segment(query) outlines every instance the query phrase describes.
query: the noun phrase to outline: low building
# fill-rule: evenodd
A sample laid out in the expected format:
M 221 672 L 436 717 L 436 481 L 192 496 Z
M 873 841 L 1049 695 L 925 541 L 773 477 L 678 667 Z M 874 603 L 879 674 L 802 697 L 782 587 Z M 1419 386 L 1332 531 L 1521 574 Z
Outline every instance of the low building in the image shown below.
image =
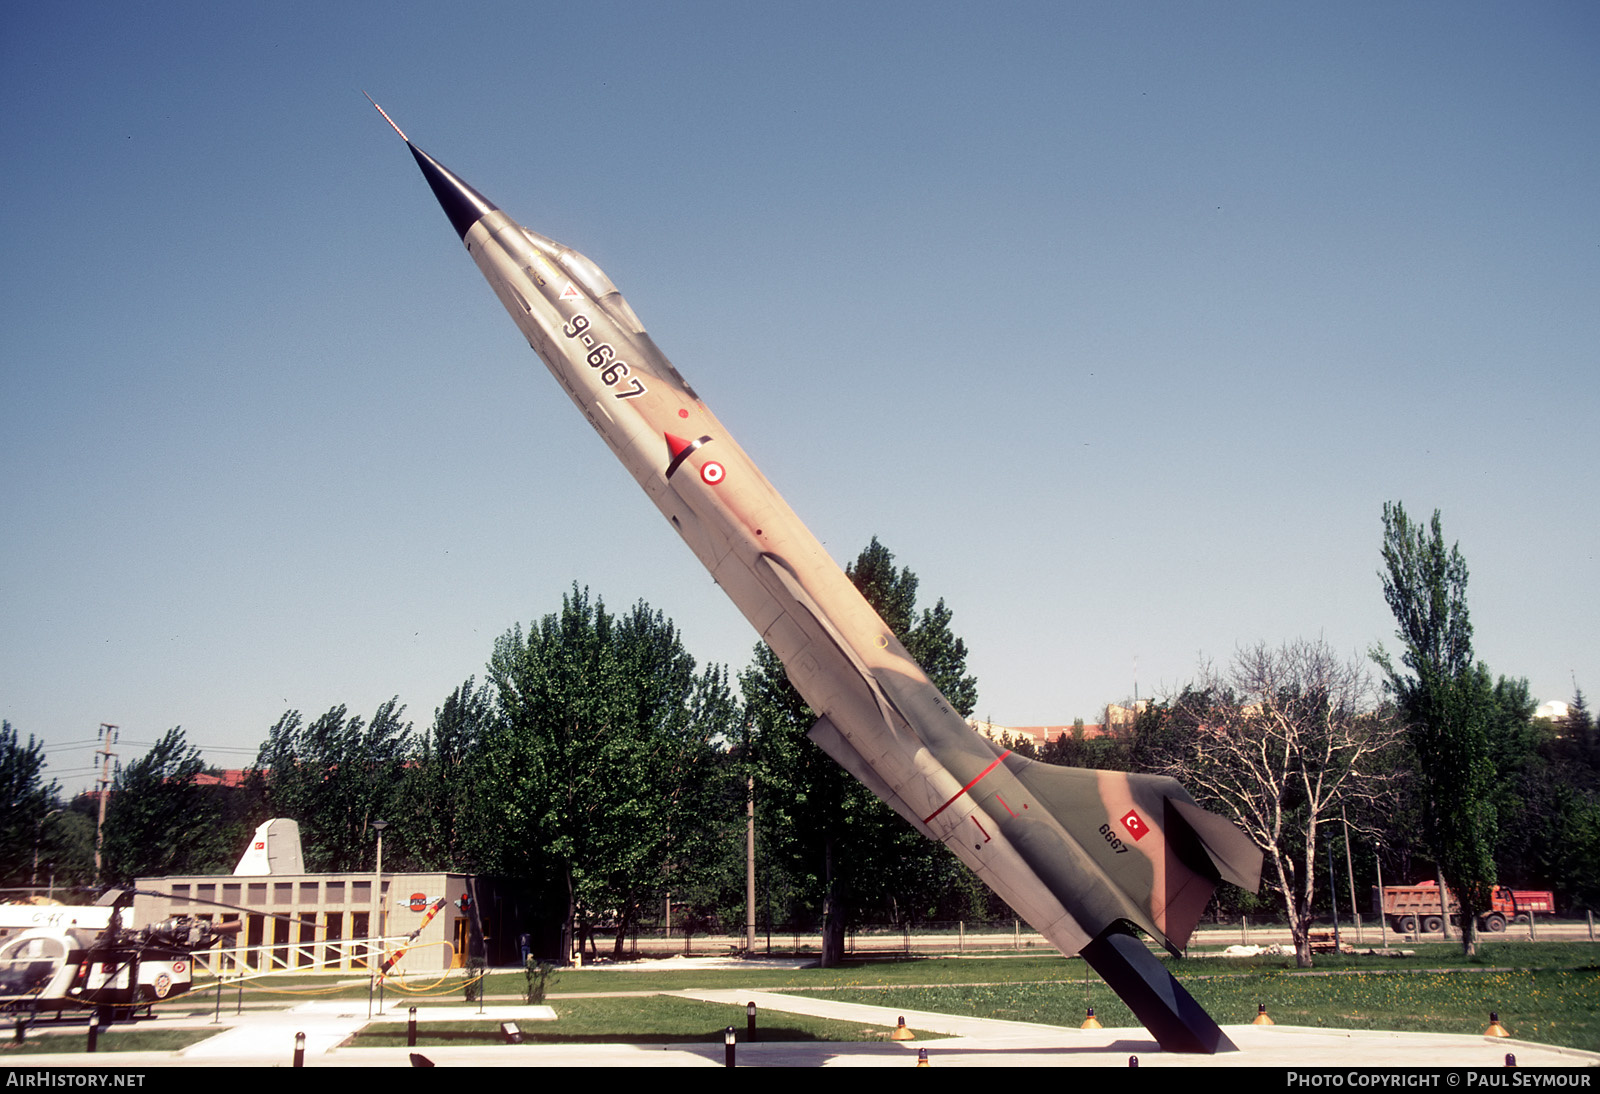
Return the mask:
M 204 875 L 137 878 L 131 923 L 145 925 L 185 916 L 216 924 L 236 919 L 240 927 L 232 942 L 195 954 L 196 961 L 216 971 L 368 971 L 369 953 L 380 952 L 379 963 L 404 949 L 392 967 L 395 972 L 441 971 L 467 966 L 474 956 L 492 964 L 518 963 L 517 931 L 502 923 L 507 908 L 496 886 L 473 875 L 448 872 L 385 872 L 374 900 L 374 873 L 305 873 L 297 823 L 280 817 L 260 825 L 231 876 Z M 368 944 L 373 937 L 385 939 L 381 946 Z
M 480 884 L 473 876 L 459 873 L 386 873 L 381 876 L 378 931 L 372 931 L 373 874 L 301 874 L 252 877 L 203 875 L 137 879 L 132 922 L 144 925 L 183 915 L 215 923 L 238 918 L 242 924 L 233 946 L 222 946 L 212 954 L 224 969 L 247 968 L 257 971 L 307 969 L 366 971 L 368 947 L 362 944 L 372 933 L 391 940 L 386 949 L 393 952 L 396 942 L 421 926 L 431 906 L 441 897 L 445 902 L 395 965 L 397 972 L 438 971 L 464 966 L 472 954 L 484 955 L 484 940 L 480 916 Z

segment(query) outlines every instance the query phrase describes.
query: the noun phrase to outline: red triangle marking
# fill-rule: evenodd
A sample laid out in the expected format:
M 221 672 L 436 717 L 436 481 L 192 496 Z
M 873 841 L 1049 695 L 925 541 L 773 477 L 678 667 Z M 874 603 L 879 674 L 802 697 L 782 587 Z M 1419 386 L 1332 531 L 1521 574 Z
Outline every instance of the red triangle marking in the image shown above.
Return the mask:
M 675 459 L 686 450 L 691 447 L 691 442 L 670 433 L 664 433 L 665 438 L 671 459 Z

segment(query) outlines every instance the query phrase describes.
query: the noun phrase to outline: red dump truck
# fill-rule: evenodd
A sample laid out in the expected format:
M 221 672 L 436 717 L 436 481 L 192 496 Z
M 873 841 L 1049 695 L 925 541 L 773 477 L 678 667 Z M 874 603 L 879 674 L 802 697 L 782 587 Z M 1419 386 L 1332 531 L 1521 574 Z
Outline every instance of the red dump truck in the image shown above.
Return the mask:
M 1439 933 L 1444 925 L 1438 883 L 1429 881 L 1413 886 L 1396 886 L 1372 889 L 1374 911 L 1382 914 L 1392 929 L 1402 933 L 1416 933 L 1420 925 L 1423 934 Z M 1549 891 L 1519 890 L 1498 886 L 1493 891 L 1491 909 L 1480 914 L 1477 921 L 1481 931 L 1495 933 L 1504 931 L 1508 922 L 1526 923 L 1534 913 L 1554 913 L 1553 893 Z M 1454 894 L 1446 890 L 1450 899 L 1452 926 L 1458 923 L 1459 910 Z

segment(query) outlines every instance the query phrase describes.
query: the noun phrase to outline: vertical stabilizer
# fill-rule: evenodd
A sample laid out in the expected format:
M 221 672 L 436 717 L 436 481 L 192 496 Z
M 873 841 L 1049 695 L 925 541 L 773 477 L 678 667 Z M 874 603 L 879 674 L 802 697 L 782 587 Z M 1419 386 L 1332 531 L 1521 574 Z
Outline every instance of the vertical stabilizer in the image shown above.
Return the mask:
M 265 822 L 257 828 L 247 849 L 233 872 L 233 876 L 297 875 L 305 873 L 298 824 L 293 819 L 275 818 Z

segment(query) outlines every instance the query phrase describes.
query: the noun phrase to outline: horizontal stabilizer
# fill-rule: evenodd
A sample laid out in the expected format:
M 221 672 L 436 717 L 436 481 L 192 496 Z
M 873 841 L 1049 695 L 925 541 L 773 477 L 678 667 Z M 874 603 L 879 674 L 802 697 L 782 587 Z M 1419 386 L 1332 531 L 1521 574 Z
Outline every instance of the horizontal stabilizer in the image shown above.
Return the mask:
M 1207 811 L 1191 801 L 1169 796 L 1167 802 L 1169 810 L 1175 811 L 1195 836 L 1220 878 L 1251 892 L 1256 892 L 1260 884 L 1264 853 L 1250 838 L 1233 823 L 1220 815 Z

